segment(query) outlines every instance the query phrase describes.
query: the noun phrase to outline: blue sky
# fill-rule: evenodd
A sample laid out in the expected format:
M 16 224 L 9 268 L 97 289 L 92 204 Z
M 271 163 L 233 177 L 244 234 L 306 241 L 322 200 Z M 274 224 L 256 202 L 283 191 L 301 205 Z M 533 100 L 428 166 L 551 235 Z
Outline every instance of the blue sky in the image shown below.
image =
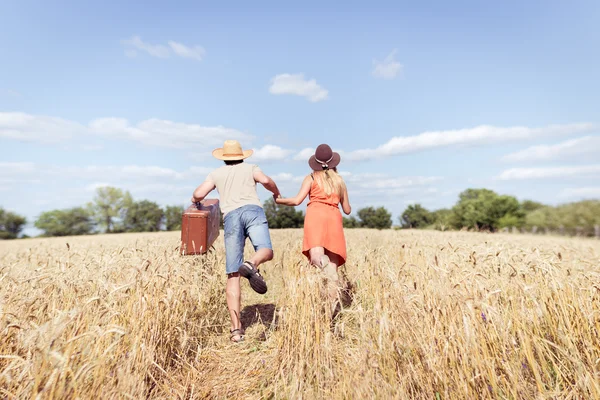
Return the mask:
M 596 1 L 504 1 L 344 2 L 342 6 L 329 3 L 232 2 L 226 7 L 197 1 L 149 2 L 4 1 L 0 13 L 0 206 L 33 219 L 42 211 L 79 205 L 92 199 L 96 187 L 107 184 L 129 190 L 135 198 L 186 205 L 194 188 L 220 163 L 209 155 L 225 138 L 236 138 L 257 153 L 247 161 L 257 163 L 277 181 L 286 197 L 295 194 L 308 169 L 306 161 L 311 150 L 324 141 L 343 154 L 340 169 L 345 175 L 354 209 L 369 205 L 387 207 L 396 218 L 409 203 L 418 202 L 429 208 L 451 207 L 461 189 L 482 187 L 551 204 L 600 197 L 600 26 L 600 4 Z

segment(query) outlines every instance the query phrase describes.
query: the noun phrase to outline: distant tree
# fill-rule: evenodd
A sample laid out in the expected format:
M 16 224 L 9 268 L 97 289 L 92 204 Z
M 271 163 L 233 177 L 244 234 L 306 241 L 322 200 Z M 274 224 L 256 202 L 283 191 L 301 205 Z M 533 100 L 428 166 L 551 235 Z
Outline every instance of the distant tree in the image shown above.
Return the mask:
M 458 203 L 453 208 L 452 220 L 451 222 L 454 227 L 459 229 L 465 227 L 477 229 L 494 231 L 498 229 L 500 219 L 504 217 L 503 223 L 508 222 L 507 215 L 512 216 L 510 221 L 517 223 L 520 227 L 524 222 L 524 214 L 520 207 L 518 200 L 512 196 L 500 195 L 488 189 L 467 189 L 460 194 Z
M 297 228 L 303 227 L 304 223 L 304 215 L 302 211 L 297 210 L 293 207 L 276 204 L 271 197 L 262 205 L 270 228 L 274 229 Z
M 164 212 L 157 203 L 146 200 L 130 203 L 125 211 L 123 221 L 123 227 L 126 232 L 155 232 L 160 230 L 164 216 Z
M 360 225 L 361 227 L 377 229 L 389 229 L 392 225 L 392 220 L 391 215 L 384 207 L 380 207 L 376 209 L 373 207 L 366 207 L 358 210 L 357 214 L 360 220 Z
M 534 201 L 530 200 L 525 200 L 521 202 L 521 210 L 526 214 L 528 214 L 541 208 L 545 207 L 545 205 L 539 202 Z
M 24 227 L 26 223 L 26 218 L 17 214 L 12 212 L 6 211 L 2 208 L 0 208 L 0 239 L 13 239 L 17 238 Z
M 513 214 L 505 214 L 505 215 L 498 219 L 495 229 L 509 228 L 516 227 L 521 227 L 524 225 L 524 221 L 522 217 L 517 216 Z
M 69 209 L 48 211 L 42 213 L 34 223 L 35 227 L 44 231 L 43 236 L 66 236 L 90 234 L 94 226 L 89 210 L 79 207 Z
M 525 227 L 529 229 L 535 227 L 547 231 L 553 231 L 571 235 L 578 234 L 589 236 L 595 235 L 595 226 L 600 224 L 600 200 L 585 200 L 577 202 L 564 204 L 555 207 L 547 206 L 537 209 L 526 215 L 525 222 Z
M 434 218 L 431 212 L 419 204 L 414 204 L 407 207 L 403 213 L 399 218 L 400 225 L 404 228 L 422 228 L 428 226 L 434 222 Z
M 172 231 L 181 230 L 182 215 L 183 211 L 184 213 L 184 208 L 180 206 L 167 206 L 164 211 L 165 219 L 165 226 L 167 231 Z
M 431 215 L 433 220 L 433 224 L 435 229 L 444 231 L 448 229 L 451 225 L 452 217 L 453 219 L 453 214 L 452 210 L 448 209 L 439 209 L 432 212 Z
M 358 228 L 360 225 L 359 221 L 353 216 L 349 216 L 351 217 L 343 217 L 343 227 L 346 228 Z
M 133 202 L 132 198 L 129 192 L 124 192 L 120 189 L 107 186 L 98 188 L 95 196 L 92 202 L 88 204 L 88 208 L 98 224 L 104 228 L 105 232 L 109 233 L 123 230 L 122 224 L 118 224 L 119 220 L 122 220 L 127 209 Z

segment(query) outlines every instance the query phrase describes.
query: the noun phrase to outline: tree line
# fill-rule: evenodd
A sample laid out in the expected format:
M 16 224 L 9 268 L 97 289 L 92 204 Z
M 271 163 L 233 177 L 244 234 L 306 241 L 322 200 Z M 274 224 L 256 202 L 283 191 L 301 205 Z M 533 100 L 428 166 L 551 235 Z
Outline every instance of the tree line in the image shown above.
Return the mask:
M 302 228 L 304 224 L 304 212 L 293 207 L 285 206 L 276 204 L 271 198 L 264 202 L 263 208 L 270 228 L 275 229 L 298 228 Z M 391 213 L 383 207 L 373 208 L 375 207 L 366 207 L 357 211 L 357 216 L 343 217 L 343 224 L 345 228 L 357 228 L 388 229 L 392 227 L 393 222 Z
M 458 202 L 452 207 L 430 211 L 418 203 L 409 205 L 399 217 L 400 228 L 448 230 L 458 230 L 463 229 L 494 232 L 501 230 L 516 230 L 537 233 L 554 233 L 584 236 L 600 236 L 600 200 L 589 200 L 553 206 L 529 200 L 519 201 L 512 196 L 498 194 L 488 189 L 467 189 L 459 194 Z M 181 229 L 181 217 L 184 210 L 183 206 L 168 206 L 161 208 L 157 203 L 146 200 L 135 201 L 129 192 L 113 187 L 100 187 L 92 200 L 84 206 L 47 211 L 40 214 L 33 225 L 44 233 L 39 236 L 65 236 L 103 233 L 173 231 Z M 390 229 L 393 225 L 392 214 L 384 207 L 365 207 L 357 211 L 356 216 L 343 217 L 344 228 Z M 263 205 L 270 229 L 303 228 L 304 212 L 291 207 L 278 205 L 269 198 Z M 24 217 L 0 208 L 0 240 L 18 238 L 27 221 Z
M 514 196 L 500 195 L 489 189 L 468 189 L 459 194 L 458 202 L 452 208 L 430 211 L 419 204 L 409 205 L 399 218 L 400 223 L 403 228 L 424 228 L 441 230 L 456 229 L 464 229 L 493 232 L 510 230 L 525 231 L 533 233 L 555 233 L 567 235 L 590 236 L 600 237 L 600 200 L 587 200 L 552 206 L 530 200 L 518 201 Z
M 184 209 L 180 206 L 169 206 L 162 208 L 155 202 L 145 200 L 135 201 L 129 192 L 118 188 L 110 187 L 102 187 L 97 189 L 92 201 L 83 206 L 64 209 L 57 209 L 41 213 L 35 221 L 34 226 L 42 231 L 41 237 L 85 235 L 97 233 L 147 232 L 179 230 L 181 226 L 181 216 Z M 27 222 L 26 218 L 0 208 L 0 239 L 12 239 L 17 238 Z

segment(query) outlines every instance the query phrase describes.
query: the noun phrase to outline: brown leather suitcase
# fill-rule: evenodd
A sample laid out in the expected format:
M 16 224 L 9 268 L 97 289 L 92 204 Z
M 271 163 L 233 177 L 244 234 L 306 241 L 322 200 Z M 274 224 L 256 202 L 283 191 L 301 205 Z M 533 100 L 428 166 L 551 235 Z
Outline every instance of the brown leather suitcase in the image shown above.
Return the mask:
M 199 203 L 190 205 L 182 214 L 181 237 L 181 254 L 186 255 L 205 254 L 213 244 L 219 235 L 219 231 L 221 216 L 218 199 L 206 199 Z

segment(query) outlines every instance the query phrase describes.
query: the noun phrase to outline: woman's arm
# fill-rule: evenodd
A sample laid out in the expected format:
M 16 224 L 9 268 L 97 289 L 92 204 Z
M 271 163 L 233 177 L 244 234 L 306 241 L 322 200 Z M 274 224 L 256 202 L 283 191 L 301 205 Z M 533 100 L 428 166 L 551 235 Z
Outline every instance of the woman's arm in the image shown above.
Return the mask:
M 351 207 L 349 202 L 347 189 L 345 186 L 344 189 L 343 198 L 341 199 L 342 207 L 343 210 L 346 215 L 349 215 L 351 212 Z
M 290 198 L 277 198 L 276 201 L 277 204 L 291 206 L 297 206 L 301 204 L 309 194 L 312 182 L 312 178 L 308 175 L 304 180 L 301 187 L 299 192 L 296 197 Z

